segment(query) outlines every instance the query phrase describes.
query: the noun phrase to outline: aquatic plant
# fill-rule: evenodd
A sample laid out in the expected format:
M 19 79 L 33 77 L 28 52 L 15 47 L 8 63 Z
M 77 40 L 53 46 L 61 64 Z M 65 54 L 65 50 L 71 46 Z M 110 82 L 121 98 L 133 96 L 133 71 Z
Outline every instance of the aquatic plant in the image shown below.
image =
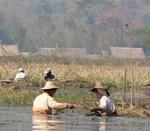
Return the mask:
M 115 85 L 115 90 L 122 90 L 123 87 L 130 88 L 131 84 L 131 69 L 130 65 L 105 65 L 83 64 L 73 63 L 67 64 L 63 63 L 57 63 L 53 61 L 39 62 L 31 61 L 22 62 L 18 61 L 12 61 L 2 62 L 1 60 L 0 68 L 1 74 L 1 78 L 4 79 L 8 77 L 14 77 L 16 72 L 20 65 L 24 67 L 25 71 L 29 76 L 31 81 L 28 85 L 30 90 L 29 91 L 27 87 L 25 90 L 14 90 L 14 85 L 15 87 L 22 86 L 27 86 L 20 84 L 21 85 L 15 84 L 11 86 L 9 85 L 0 85 L 0 98 L 1 96 L 0 103 L 2 105 L 17 106 L 23 105 L 27 105 L 31 106 L 34 99 L 39 93 L 39 88 L 43 87 L 45 83 L 43 79 L 43 73 L 46 68 L 50 67 L 53 73 L 58 80 L 55 84 L 64 89 L 64 90 L 57 93 L 55 97 L 56 100 L 62 102 L 70 102 L 75 103 L 80 105 L 91 106 L 97 105 L 96 104 L 95 100 L 91 102 L 92 97 L 86 91 L 94 86 L 95 81 L 102 81 L 109 84 Z M 149 87 L 144 87 L 143 85 L 149 84 L 150 80 L 150 67 L 144 66 L 133 65 L 133 83 L 134 89 L 141 88 L 138 90 L 145 89 L 149 89 Z M 122 95 L 119 94 L 120 98 L 116 95 L 113 99 L 115 100 L 116 105 L 121 106 Z M 69 92 L 64 92 L 71 88 L 74 89 Z M 32 90 L 33 87 L 36 87 L 37 90 Z M 126 75 L 124 74 L 126 70 Z M 125 84 L 126 81 L 126 86 Z
M 25 106 L 30 105 L 32 105 L 32 103 L 34 99 L 39 93 L 36 91 L 24 90 L 20 90 L 4 89 L 0 89 L 0 105 L 4 105 L 15 106 L 27 105 Z

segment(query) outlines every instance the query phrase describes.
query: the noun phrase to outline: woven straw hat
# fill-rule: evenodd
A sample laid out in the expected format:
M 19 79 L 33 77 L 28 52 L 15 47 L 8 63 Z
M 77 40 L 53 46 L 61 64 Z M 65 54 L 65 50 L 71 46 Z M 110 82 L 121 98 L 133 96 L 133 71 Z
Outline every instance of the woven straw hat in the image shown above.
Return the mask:
M 24 70 L 21 66 L 18 71 L 21 72 L 25 71 Z
M 96 82 L 95 87 L 92 89 L 90 90 L 93 92 L 97 91 L 102 94 L 109 96 L 110 95 L 108 91 L 107 91 L 109 87 L 105 85 L 103 84 L 105 83 L 100 82 Z
M 52 81 L 47 81 L 49 82 L 46 82 L 45 86 L 42 88 L 40 89 L 45 90 L 55 89 L 59 88 L 55 85 L 54 85 Z
M 108 89 L 108 86 L 104 85 L 104 83 L 100 82 L 96 82 L 95 87 L 91 90 L 95 89 L 99 89 L 106 90 Z
M 46 73 L 51 72 L 51 70 L 52 69 L 48 68 L 44 71 L 44 74 L 48 74 Z

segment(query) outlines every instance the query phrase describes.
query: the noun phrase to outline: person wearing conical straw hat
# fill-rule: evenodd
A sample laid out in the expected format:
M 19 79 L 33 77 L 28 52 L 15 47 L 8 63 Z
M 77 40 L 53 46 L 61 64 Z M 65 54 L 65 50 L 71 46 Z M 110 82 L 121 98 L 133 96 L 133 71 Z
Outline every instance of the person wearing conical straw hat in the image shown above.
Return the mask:
M 104 115 L 109 116 L 115 116 L 117 115 L 116 110 L 116 108 L 114 104 L 110 98 L 109 99 L 110 93 L 109 95 L 108 89 L 109 87 L 104 85 L 104 83 L 100 82 L 96 82 L 95 86 L 92 90 L 91 88 L 91 92 L 93 92 L 96 96 L 96 97 L 99 101 L 99 107 L 97 108 L 91 108 L 91 111 L 94 112 L 98 112 L 100 116 L 106 116 Z
M 67 103 L 60 103 L 56 101 L 55 101 L 53 97 L 56 92 L 56 91 L 58 88 L 58 87 L 54 85 L 52 81 L 48 81 L 43 88 L 41 88 L 43 91 L 43 93 L 35 98 L 35 99 L 33 103 L 32 112 L 35 113 L 46 114 L 50 114 L 50 116 L 53 112 L 52 113 L 53 109 L 60 109 L 71 108 L 75 108 L 76 106 L 75 104 Z

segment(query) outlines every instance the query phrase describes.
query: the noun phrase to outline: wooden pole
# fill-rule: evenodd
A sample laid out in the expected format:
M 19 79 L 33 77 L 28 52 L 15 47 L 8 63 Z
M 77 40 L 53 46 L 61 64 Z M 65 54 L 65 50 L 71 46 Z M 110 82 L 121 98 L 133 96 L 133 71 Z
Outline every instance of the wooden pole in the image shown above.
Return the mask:
M 126 85 L 127 72 L 127 69 L 125 69 L 124 75 L 124 79 L 123 92 L 123 109 L 125 106 L 125 97 Z
M 129 40 L 130 54 L 130 61 L 131 71 L 131 75 L 130 73 L 131 77 L 131 83 L 130 96 L 130 108 L 134 107 L 133 106 L 133 55 L 131 41 L 130 37 L 129 35 Z M 128 28 L 127 31 L 128 33 Z
M 133 106 L 133 59 L 132 52 L 132 48 L 130 46 L 131 50 L 131 90 L 130 94 L 131 92 L 130 96 L 131 94 L 130 99 L 130 108 L 134 107 Z
M 128 37 L 129 41 L 130 55 L 130 62 L 131 72 L 130 77 L 131 75 L 131 82 L 130 95 L 130 108 L 134 107 L 133 106 L 133 57 L 132 46 L 130 36 L 129 36 Z M 128 30 L 129 26 L 130 25 L 126 24 L 125 25 L 127 29 L 127 34 L 130 35 L 128 34 Z

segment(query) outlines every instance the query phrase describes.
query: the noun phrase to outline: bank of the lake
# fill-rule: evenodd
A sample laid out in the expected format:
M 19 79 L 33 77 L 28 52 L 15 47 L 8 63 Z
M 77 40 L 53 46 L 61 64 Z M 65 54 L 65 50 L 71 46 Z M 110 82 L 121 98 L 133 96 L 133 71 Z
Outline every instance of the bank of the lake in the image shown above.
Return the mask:
M 1 106 L 32 106 L 32 103 L 35 97 L 40 94 L 40 92 L 39 90 L 35 91 L 31 90 L 20 90 L 4 89 L 0 89 L 0 102 Z M 92 95 L 87 93 L 89 92 L 83 92 L 83 90 L 76 92 L 78 91 L 75 91 L 76 93 L 73 92 L 71 93 L 59 91 L 58 92 L 55 96 L 55 99 L 60 102 L 68 102 L 75 103 L 79 105 L 90 106 L 96 106 L 96 100 L 91 96 Z M 120 104 L 117 103 L 120 103 L 115 101 L 117 110 L 119 116 L 137 117 L 148 117 L 150 116 L 150 112 L 149 108 L 150 108 L 148 105 L 142 106 L 137 106 L 139 107 L 133 106 L 133 108 L 129 108 L 129 106 L 125 105 L 124 109 Z M 81 95 L 82 94 L 84 95 Z

